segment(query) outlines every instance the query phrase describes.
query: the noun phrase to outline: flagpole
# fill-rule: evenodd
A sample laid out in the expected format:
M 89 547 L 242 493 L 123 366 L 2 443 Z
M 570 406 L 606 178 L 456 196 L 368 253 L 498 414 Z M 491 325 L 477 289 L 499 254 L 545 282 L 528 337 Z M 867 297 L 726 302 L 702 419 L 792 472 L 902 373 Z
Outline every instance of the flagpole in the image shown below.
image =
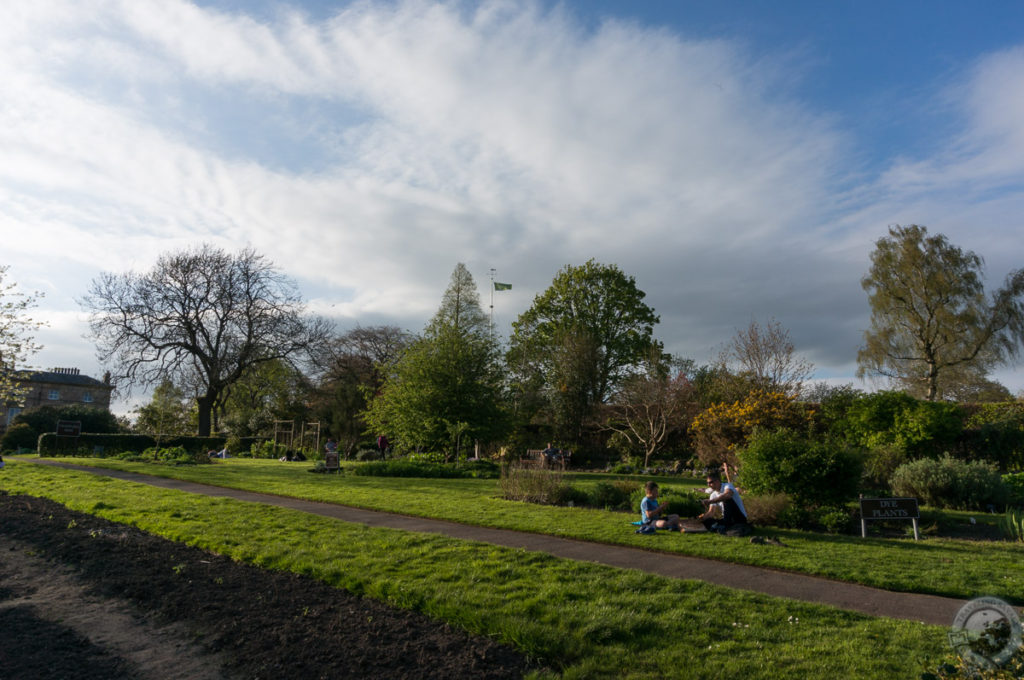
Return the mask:
M 493 331 L 494 329 L 493 324 L 494 294 L 495 284 L 494 286 L 496 269 L 491 267 L 489 272 L 490 276 L 490 297 L 489 320 L 489 325 L 492 341 L 493 339 Z

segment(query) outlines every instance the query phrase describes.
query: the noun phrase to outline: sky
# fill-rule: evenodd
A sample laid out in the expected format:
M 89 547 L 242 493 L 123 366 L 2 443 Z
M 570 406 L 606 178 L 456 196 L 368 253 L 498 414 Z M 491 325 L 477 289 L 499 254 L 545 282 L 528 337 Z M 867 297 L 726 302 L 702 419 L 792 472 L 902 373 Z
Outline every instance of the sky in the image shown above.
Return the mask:
M 705 362 L 751 321 L 780 323 L 821 381 L 855 384 L 856 356 L 871 314 L 861 284 L 874 244 L 894 224 L 919 224 L 984 257 L 989 288 L 1024 263 L 1024 2 L 834 0 L 484 2 L 296 2 L 145 0 L 5 0 L 0 7 L 0 262 L 22 292 L 40 291 L 37 367 L 78 367 L 84 374 L 102 375 L 80 300 L 101 272 L 147 272 L 161 255 L 206 243 L 232 251 L 251 246 L 295 280 L 311 311 L 332 320 L 340 332 L 359 325 L 392 324 L 418 332 L 435 312 L 453 269 L 461 261 L 475 276 L 485 310 L 491 305 L 490 277 L 513 287 L 493 295 L 495 325 L 502 335 L 562 268 L 595 259 L 630 274 L 661 318 L 655 335 L 675 354 Z M 1024 367 L 1011 365 L 993 375 L 1014 392 L 1024 390 Z M 127 411 L 144 391 L 121 395 L 114 410 Z

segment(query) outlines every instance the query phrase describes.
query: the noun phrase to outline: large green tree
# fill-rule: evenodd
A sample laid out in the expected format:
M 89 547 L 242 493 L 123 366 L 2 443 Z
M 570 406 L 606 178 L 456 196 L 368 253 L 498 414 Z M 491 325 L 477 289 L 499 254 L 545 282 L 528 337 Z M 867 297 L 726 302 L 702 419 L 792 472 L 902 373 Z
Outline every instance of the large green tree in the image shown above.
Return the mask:
M 420 337 L 413 341 L 391 368 L 379 393 L 364 416 L 373 432 L 389 435 L 402 450 L 444 451 L 458 456 L 461 448 L 474 440 L 491 441 L 503 435 L 505 420 L 502 407 L 502 375 L 497 344 L 493 337 L 487 318 L 480 306 L 479 297 L 473 277 L 461 262 L 455 268 L 439 309 Z
M 636 372 L 638 367 L 658 344 L 652 338 L 653 329 L 660 319 L 644 301 L 645 293 L 638 288 L 634 278 L 625 274 L 617 267 L 589 261 L 580 266 L 567 266 L 560 270 L 547 290 L 535 298 L 531 307 L 514 322 L 507 362 L 516 384 L 518 404 L 546 405 L 553 413 L 560 436 L 572 441 L 581 442 L 585 422 L 594 415 L 597 406 L 606 402 L 623 380 Z
M 858 352 L 859 375 L 878 375 L 891 378 L 928 400 L 936 400 L 955 389 L 956 379 L 968 375 L 974 383 L 994 367 L 1017 355 L 1024 336 L 1024 270 L 1015 270 L 1008 275 L 1003 286 L 987 296 L 983 283 L 984 262 L 980 256 L 952 245 L 943 234 L 929 235 L 923 225 L 890 226 L 889 235 L 878 240 L 871 256 L 872 266 L 862 282 L 871 306 L 871 328 L 865 332 L 865 346 Z
M 293 281 L 281 274 L 265 257 L 248 248 L 234 255 L 205 244 L 197 248 L 162 256 L 150 273 L 101 274 L 80 304 L 90 313 L 90 325 L 102 361 L 113 369 L 118 386 L 155 385 L 166 379 L 195 391 L 198 410 L 198 433 L 206 437 L 216 425 L 215 418 L 229 388 L 256 366 L 277 360 L 292 361 L 325 340 L 328 326 L 323 320 L 305 316 L 305 307 Z

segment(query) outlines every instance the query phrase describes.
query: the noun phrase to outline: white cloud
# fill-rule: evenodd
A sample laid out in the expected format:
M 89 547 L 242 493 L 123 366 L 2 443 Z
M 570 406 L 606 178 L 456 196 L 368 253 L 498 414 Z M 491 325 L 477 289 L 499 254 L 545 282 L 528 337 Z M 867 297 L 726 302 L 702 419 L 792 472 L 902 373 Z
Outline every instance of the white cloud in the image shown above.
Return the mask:
M 455 262 L 467 262 L 483 287 L 488 266 L 516 285 L 500 312 L 510 318 L 547 285 L 559 267 L 594 257 L 634 274 L 663 318 L 661 334 L 674 350 L 698 356 L 754 317 L 777 317 L 819 363 L 848 366 L 868 311 L 859 283 L 871 244 L 889 223 L 912 221 L 941 227 L 982 217 L 1001 226 L 975 248 L 1007 241 L 1009 214 L 1021 205 L 1021 193 L 990 195 L 1019 176 L 1023 148 L 1021 50 L 1010 50 L 981 61 L 957 87 L 967 123 L 961 136 L 927 158 L 902 159 L 876 183 L 851 187 L 840 171 L 854 147 L 834 113 L 813 111 L 794 96 L 786 63 L 756 60 L 729 41 L 686 39 L 667 31 L 610 21 L 588 31 L 568 12 L 506 1 L 464 5 L 420 1 L 352 4 L 321 22 L 284 7 L 270 20 L 210 9 L 177 0 L 69 3 L 24 1 L 0 8 L 0 137 L 0 221 L 7 255 L 24 269 L 56 249 L 78 276 L 67 281 L 63 301 L 84 294 L 82 273 L 147 268 L 161 252 L 204 241 L 231 248 L 252 245 L 297 278 L 317 308 L 343 320 L 388 319 L 415 329 L 433 312 Z

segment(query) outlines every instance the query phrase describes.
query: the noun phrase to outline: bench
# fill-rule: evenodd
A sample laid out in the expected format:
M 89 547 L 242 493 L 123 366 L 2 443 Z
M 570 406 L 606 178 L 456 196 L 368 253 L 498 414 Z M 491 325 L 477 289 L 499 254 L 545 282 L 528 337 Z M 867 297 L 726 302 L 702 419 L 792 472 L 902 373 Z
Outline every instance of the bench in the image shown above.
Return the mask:
M 559 449 L 560 453 L 554 457 L 554 460 L 549 461 L 548 457 L 544 455 L 543 450 L 537 449 L 532 450 L 527 450 L 525 456 L 521 459 L 521 463 L 526 466 L 537 467 L 543 469 L 548 468 L 550 463 L 552 468 L 556 464 L 560 464 L 562 470 L 566 469 L 571 459 L 572 452 L 567 449 Z

